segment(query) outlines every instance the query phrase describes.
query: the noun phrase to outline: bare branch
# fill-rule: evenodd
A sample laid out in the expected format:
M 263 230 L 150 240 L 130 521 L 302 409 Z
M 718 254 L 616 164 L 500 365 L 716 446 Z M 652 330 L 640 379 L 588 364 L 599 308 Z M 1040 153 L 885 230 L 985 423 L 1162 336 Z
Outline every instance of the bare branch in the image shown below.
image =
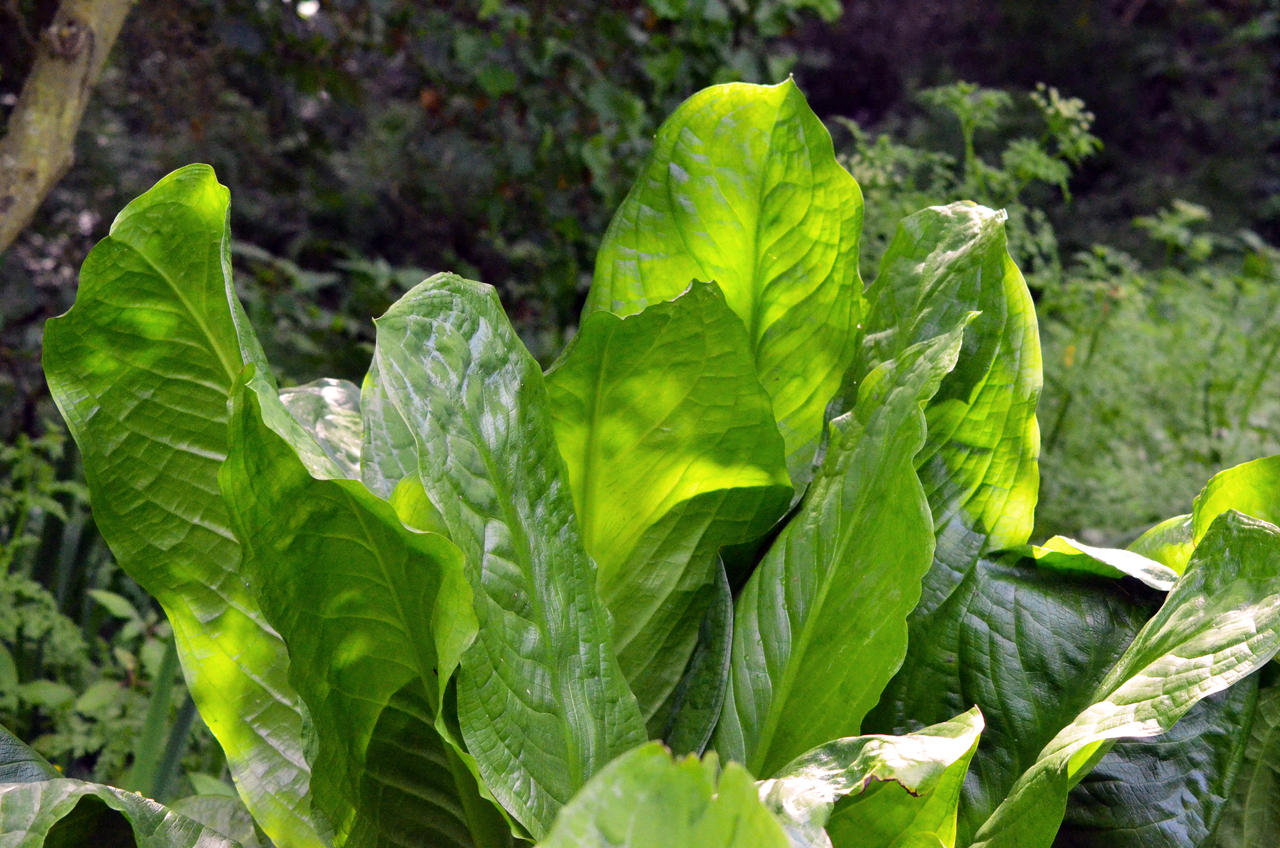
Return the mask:
M 63 0 L 50 26 L 40 34 L 36 56 L 0 143 L 0 252 L 4 251 L 29 222 L 46 195 L 73 163 L 74 140 L 93 86 L 134 0 Z

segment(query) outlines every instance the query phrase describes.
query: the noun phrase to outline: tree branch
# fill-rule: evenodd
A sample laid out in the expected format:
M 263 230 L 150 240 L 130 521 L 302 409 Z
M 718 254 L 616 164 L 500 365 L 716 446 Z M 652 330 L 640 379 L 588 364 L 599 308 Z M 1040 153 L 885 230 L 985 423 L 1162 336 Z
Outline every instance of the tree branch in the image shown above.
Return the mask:
M 92 89 L 134 0 L 63 0 L 50 26 L 40 34 L 36 56 L 0 143 L 0 254 L 29 222 L 46 195 L 71 166 L 74 159 L 74 140 Z

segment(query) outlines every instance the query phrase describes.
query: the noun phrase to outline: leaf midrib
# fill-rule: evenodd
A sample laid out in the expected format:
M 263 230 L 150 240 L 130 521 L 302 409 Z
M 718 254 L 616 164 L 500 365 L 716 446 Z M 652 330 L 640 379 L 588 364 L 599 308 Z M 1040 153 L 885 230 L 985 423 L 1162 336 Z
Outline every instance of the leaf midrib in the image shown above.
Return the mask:
M 505 483 L 506 479 L 499 471 L 488 445 L 470 414 L 462 417 L 469 430 L 501 503 L 504 519 L 515 540 L 519 541 L 518 551 L 529 588 L 529 597 L 537 619 L 532 622 L 539 632 L 543 647 L 540 652 L 544 668 L 549 670 L 554 692 L 559 696 L 564 690 L 560 665 L 551 654 L 552 646 L 546 627 L 547 615 L 536 570 L 529 537 L 515 510 L 513 492 Z M 563 733 L 571 786 L 581 786 L 585 777 L 582 773 L 580 746 L 561 704 L 556 716 Z M 481 586 L 492 603 L 500 609 L 504 609 L 489 593 L 489 589 L 481 579 Z M 552 423 L 548 420 L 545 425 L 550 428 Z M 569 799 L 555 799 L 564 803 Z
M 554 690 L 557 694 L 563 691 L 561 670 L 558 662 L 545 662 L 551 645 L 546 628 L 546 610 L 534 572 L 529 540 L 515 510 L 511 490 L 505 485 L 506 479 L 499 471 L 491 452 L 467 405 L 462 404 L 467 413 L 454 418 L 463 422 L 487 472 L 501 506 L 503 517 L 512 535 L 513 546 L 519 558 L 529 591 L 528 596 L 536 618 L 531 623 L 538 631 L 544 648 L 539 652 L 543 668 L 549 671 Z M 580 767 L 581 751 L 562 708 L 554 714 L 561 729 L 568 755 L 569 775 L 573 785 L 582 785 L 584 776 Z M 458 298 L 455 292 L 445 290 L 423 294 L 422 300 L 443 300 L 451 303 Z M 416 316 L 410 314 L 399 318 L 405 331 L 401 339 L 409 337 Z M 501 610 L 506 610 L 492 596 L 480 575 L 479 584 L 489 602 Z M 421 461 L 427 452 L 421 442 L 422 435 L 415 430 L 414 436 L 419 445 L 419 476 Z M 542 781 L 535 781 L 537 786 L 549 796 L 553 797 Z M 402 340 L 397 347 L 407 355 L 407 351 Z M 461 333 L 456 327 L 446 324 L 451 332 Z
M 583 515 L 579 517 L 583 535 L 583 543 L 587 550 L 594 550 L 595 495 L 597 484 L 592 468 L 600 462 L 597 455 L 599 449 L 598 442 L 599 423 L 602 416 L 605 374 L 607 369 L 611 344 L 614 334 L 619 328 L 615 325 L 609 329 L 608 336 L 602 341 L 600 358 L 597 365 L 593 391 L 591 415 L 588 426 L 583 462 Z
M 821 615 L 841 564 L 845 562 L 849 551 L 855 540 L 855 534 L 848 531 L 860 524 L 867 508 L 867 502 L 863 495 L 865 488 L 860 486 L 852 495 L 857 500 L 856 512 L 843 525 L 839 540 L 829 560 L 833 565 L 825 571 L 798 636 L 792 643 L 795 648 L 789 655 L 778 687 L 775 691 L 749 767 L 753 774 L 757 774 L 767 760 L 768 749 L 778 728 L 783 712 L 782 706 L 790 697 L 803 656 L 809 651 L 817 621 Z M 842 484 L 858 460 L 855 454 L 837 476 Z M 783 552 L 783 576 L 788 573 L 789 553 Z M 863 428 L 863 436 L 855 452 L 867 443 L 866 434 L 870 428 Z M 910 414 L 906 421 L 915 423 L 919 442 L 919 421 Z M 882 479 L 883 475 L 865 475 L 862 479 Z M 841 502 L 847 494 L 845 487 L 840 485 Z M 835 473 L 826 479 L 837 478 Z M 892 465 L 886 462 L 881 468 Z M 887 401 L 882 408 L 889 408 Z M 790 549 L 790 538 L 786 547 Z
M 182 289 L 160 266 L 136 245 L 113 233 L 105 239 L 120 244 L 142 260 L 172 291 L 196 325 L 204 335 L 228 378 L 227 387 L 228 392 L 238 375 L 240 370 L 231 361 L 201 312 L 197 310 Z M 219 240 L 220 244 L 225 240 L 225 233 Z M 243 357 L 243 353 L 237 343 L 237 350 Z
M 830 560 L 831 566 L 826 569 L 798 636 L 792 643 L 794 647 L 787 659 L 779 685 L 773 694 L 770 707 L 759 735 L 755 752 L 749 764 L 749 770 L 754 774 L 764 777 L 760 772 L 768 758 L 769 750 L 781 719 L 783 708 L 788 701 L 798 673 L 798 669 L 809 649 L 815 627 L 814 622 L 821 616 L 836 573 L 844 559 L 853 538 L 846 530 L 856 524 L 866 505 L 860 497 L 856 515 L 846 524 Z M 785 549 L 780 550 L 782 565 L 782 576 L 784 581 L 789 571 L 791 540 L 788 536 Z M 844 494 L 843 487 L 840 488 L 842 501 Z M 757 600 L 762 594 L 757 590 Z M 756 617 L 758 622 L 760 616 L 757 610 Z

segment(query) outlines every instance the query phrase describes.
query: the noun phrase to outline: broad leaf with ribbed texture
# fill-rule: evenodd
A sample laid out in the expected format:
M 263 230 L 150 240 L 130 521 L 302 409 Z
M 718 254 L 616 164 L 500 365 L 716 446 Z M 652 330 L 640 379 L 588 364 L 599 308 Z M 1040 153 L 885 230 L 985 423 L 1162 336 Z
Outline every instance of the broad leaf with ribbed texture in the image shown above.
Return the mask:
M 1031 531 L 1038 488 L 1039 429 L 1034 415 L 1042 383 L 1040 345 L 1033 304 L 1022 275 L 1006 251 L 1005 213 L 964 202 L 920 210 L 902 221 L 868 290 L 867 336 L 854 373 L 858 376 L 908 346 L 932 337 L 966 313 L 978 312 L 954 370 L 948 375 L 926 409 L 928 440 L 917 461 L 934 520 L 938 548 L 916 620 L 940 603 L 962 573 L 981 553 L 1026 544 Z
M 615 848 L 792 848 L 780 824 L 759 799 L 754 779 L 738 763 L 728 763 L 721 772 L 715 756 L 674 758 L 660 744 L 652 743 L 623 754 L 598 773 L 560 813 L 553 828 L 538 848 L 585 848 L 597 846 Z
M 376 357 L 363 382 L 361 393 L 362 440 L 360 462 L 360 478 L 370 490 L 387 499 L 402 480 L 417 477 L 417 445 L 413 433 L 399 412 L 386 396 Z
M 1029 767 L 1045 744 L 1088 703 L 1087 698 L 1158 606 L 1162 596 L 1138 583 L 1036 567 L 1032 562 L 1012 556 L 1005 561 L 982 558 L 966 571 L 960 582 L 932 614 L 912 625 L 909 659 L 864 724 L 869 732 L 903 734 L 946 719 L 976 704 L 982 711 L 987 725 L 965 784 L 959 816 L 959 845 L 966 845 L 976 830 L 1003 799 L 1018 775 Z
M 783 823 L 795 848 L 890 848 L 908 837 L 931 835 L 947 846 L 954 846 L 960 788 L 983 727 L 981 713 L 975 708 L 953 719 L 904 736 L 862 736 L 833 740 L 803 755 L 782 769 L 777 777 L 759 783 L 760 797 Z
M 1022 679 L 1008 689 L 973 691 L 982 681 L 965 679 L 975 665 L 955 665 L 959 634 L 971 614 L 968 605 L 985 603 L 985 552 L 1026 545 L 1034 522 L 1033 511 L 1038 488 L 1039 433 L 1034 411 L 1042 383 L 1039 341 L 1033 306 L 1025 281 L 1007 253 L 1003 213 L 964 202 L 922 210 L 902 220 L 868 292 L 867 334 L 853 377 L 970 312 L 980 312 L 966 336 L 957 363 L 926 407 L 927 443 L 915 459 L 932 515 L 937 543 L 918 606 L 912 611 L 906 659 L 864 727 L 867 732 L 903 733 L 944 720 L 978 703 L 989 723 L 973 767 L 982 770 L 986 751 L 1002 759 L 1020 755 L 1004 748 L 1009 742 L 1003 707 L 989 693 L 1020 703 Z M 974 786 L 985 793 L 985 779 L 966 783 L 967 802 Z M 985 658 L 986 642 L 962 643 Z M 966 830 L 962 805 L 960 830 L 962 843 Z M 995 673 L 986 661 L 978 675 Z M 1056 603 L 1050 590 L 1044 602 Z M 1014 614 L 996 607 L 992 613 Z
M 412 289 L 377 322 L 376 366 L 384 395 L 415 437 L 420 483 L 453 542 L 461 549 L 474 600 L 479 635 L 462 657 L 457 690 L 458 721 L 464 742 L 485 782 L 496 797 L 535 838 L 545 835 L 557 810 L 597 771 L 615 756 L 644 740 L 644 725 L 613 651 L 609 615 L 595 591 L 595 568 L 583 548 L 564 463 L 557 448 L 541 371 L 515 334 L 492 288 L 443 273 Z
M 161 603 L 171 622 L 188 685 L 206 723 L 220 742 L 244 801 L 279 848 L 323 845 L 309 815 L 308 770 L 303 751 L 303 715 L 287 678 L 289 662 L 283 643 L 263 617 L 238 572 L 241 553 L 218 490 L 217 471 L 226 451 L 227 397 L 245 362 L 262 363 L 262 354 L 235 295 L 230 276 L 227 192 L 207 166 L 189 166 L 170 175 L 124 209 L 84 264 L 75 307 L 46 325 L 44 363 L 51 392 L 81 450 L 96 523 L 123 568 Z
M 797 515 L 788 523 L 736 600 L 730 688 L 713 744 L 723 758 L 742 760 L 753 773 L 767 778 L 800 754 L 826 741 L 859 733 L 861 723 L 906 653 L 907 615 L 919 600 L 920 582 L 933 557 L 933 534 L 925 494 L 915 473 L 914 461 L 925 440 L 923 407 L 957 359 L 964 323 L 931 341 L 912 347 L 875 369 L 861 384 L 855 409 L 834 421 L 827 456 Z
M 134 844 L 141 848 L 241 848 L 237 843 L 222 833 L 133 792 L 101 784 L 62 778 L 59 772 L 5 729 L 0 726 L 0 847 L 80 848 Z
M 244 542 L 243 573 L 258 595 L 264 613 L 285 640 L 292 662 L 289 676 L 314 722 L 313 801 L 333 825 L 336 840 L 347 847 L 509 844 L 507 828 L 497 811 L 481 800 L 474 778 L 435 730 L 445 686 L 475 634 L 476 622 L 459 549 L 442 536 L 406 529 L 392 507 L 354 480 L 315 479 L 291 446 L 264 423 L 258 395 L 250 387 L 235 393 L 230 428 L 230 451 L 219 478 L 238 535 Z
M 1227 688 L 1262 667 L 1280 650 L 1280 529 L 1230 510 L 1213 522 L 1181 578 L 1155 616 L 1149 620 L 1120 659 L 1090 695 L 1087 706 L 1049 741 L 1033 764 L 1023 771 L 1003 802 L 977 832 L 973 845 L 983 848 L 1034 848 L 1051 845 L 1065 812 L 1068 790 L 1084 776 L 1117 738 L 1154 736 L 1168 729 L 1201 699 Z
M 270 848 L 261 838 L 251 816 L 238 796 L 227 794 L 190 795 L 168 804 L 172 811 L 193 820 L 218 833 L 224 834 L 243 848 Z
M 1219 825 L 1213 845 L 1219 848 L 1254 848 L 1260 846 L 1280 845 L 1280 687 L 1274 662 L 1262 675 L 1269 677 L 1258 698 L 1250 733 L 1245 745 L 1241 769 L 1225 813 Z
M 713 283 L 696 283 L 680 296 L 624 318 L 607 313 L 588 314 L 570 347 L 546 377 L 557 443 L 565 460 L 586 550 L 597 563 L 597 589 L 612 614 L 618 658 L 653 734 L 665 718 L 654 714 L 675 688 L 690 657 L 720 568 L 717 550 L 761 536 L 787 508 L 791 495 L 782 439 L 775 424 L 769 397 L 761 387 L 744 327 Z
M 20 740 L 4 727 L 0 725 L 0 784 L 35 782 L 57 778 L 62 775 L 42 757 Z
M 136 793 L 110 786 L 69 779 L 58 779 L 37 783 L 0 785 L 0 846 L 43 846 L 47 848 L 82 848 L 93 845 L 128 844 L 123 841 L 131 836 L 137 848 L 239 848 L 239 844 L 224 835 Z M 9 841 L 16 836 L 22 841 Z
M 1073 848 L 1206 848 L 1227 807 L 1232 785 L 1236 782 L 1253 721 L 1257 692 L 1256 675 L 1199 702 L 1167 732 L 1153 738 L 1120 740 L 1070 793 L 1065 818 L 1053 844 Z
M 866 725 L 878 732 L 907 732 L 970 703 L 980 705 L 988 724 L 964 788 L 959 821 L 960 844 L 965 845 L 1048 741 L 1087 704 L 1086 700 L 1164 597 L 1135 581 L 1113 579 L 1104 563 L 1082 568 L 1083 553 L 1074 554 L 1072 568 L 1049 567 L 1061 553 L 1049 552 L 1031 558 L 1018 549 L 996 560 L 983 558 L 970 569 L 944 603 L 912 635 L 929 648 L 914 652 L 915 662 L 901 671 Z M 1099 775 L 1072 795 L 1084 805 L 1067 824 L 1102 842 L 1123 838 L 1128 827 L 1145 839 L 1155 832 L 1193 831 L 1220 815 L 1223 789 L 1231 779 L 1241 733 L 1247 730 L 1240 710 L 1250 696 L 1247 680 L 1222 696 L 1203 701 L 1186 717 L 1187 727 L 1151 742 L 1118 744 L 1101 762 Z M 1175 806 L 1181 811 L 1175 820 L 1168 813 Z M 1107 797 L 1105 810 L 1093 799 Z M 1123 774 L 1123 785 L 1107 778 Z
M 742 319 L 762 383 L 769 395 L 785 442 L 788 467 L 798 486 L 809 480 L 827 406 L 854 357 L 863 304 L 858 267 L 858 241 L 863 209 L 861 193 L 855 181 L 835 160 L 831 138 L 792 81 L 771 87 L 736 83 L 707 88 L 685 101 L 659 129 L 652 154 L 638 180 L 615 215 L 602 241 L 584 316 L 602 310 L 625 316 L 679 295 L 694 280 L 717 282 L 730 308 Z

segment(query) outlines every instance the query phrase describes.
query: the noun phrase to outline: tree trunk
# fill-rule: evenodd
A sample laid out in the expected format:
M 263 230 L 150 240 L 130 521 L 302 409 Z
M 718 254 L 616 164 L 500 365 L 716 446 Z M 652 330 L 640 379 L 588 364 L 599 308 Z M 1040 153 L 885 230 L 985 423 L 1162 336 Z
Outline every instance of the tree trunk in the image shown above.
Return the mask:
M 43 199 L 74 162 L 74 139 L 93 87 L 134 0 L 63 0 L 50 26 L 41 33 L 36 56 L 0 143 L 0 254 L 7 248 L 18 234 L 30 222 Z

